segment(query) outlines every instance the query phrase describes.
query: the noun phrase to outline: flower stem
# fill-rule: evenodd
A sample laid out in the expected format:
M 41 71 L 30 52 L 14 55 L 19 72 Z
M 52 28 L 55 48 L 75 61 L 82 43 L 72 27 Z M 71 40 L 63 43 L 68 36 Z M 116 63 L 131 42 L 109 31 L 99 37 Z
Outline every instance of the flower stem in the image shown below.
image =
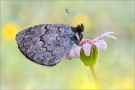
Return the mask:
M 92 70 L 93 77 L 97 86 L 97 87 L 101 88 L 100 87 L 96 74 L 94 67 L 95 66 L 90 66 L 91 72 Z

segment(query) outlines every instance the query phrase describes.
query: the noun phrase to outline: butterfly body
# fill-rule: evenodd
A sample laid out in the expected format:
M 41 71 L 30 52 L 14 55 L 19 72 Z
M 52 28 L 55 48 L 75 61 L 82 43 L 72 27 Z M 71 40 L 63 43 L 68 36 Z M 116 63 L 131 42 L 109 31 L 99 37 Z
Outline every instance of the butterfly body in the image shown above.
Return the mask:
M 57 63 L 61 61 L 62 57 L 64 57 L 70 50 L 75 43 L 79 43 L 80 39 L 82 38 L 81 33 L 83 31 L 78 32 L 79 28 L 77 29 L 68 25 L 62 24 L 39 24 L 41 25 L 36 25 L 27 29 L 24 30 L 20 32 L 16 35 L 16 39 L 18 46 L 20 50 L 23 54 L 25 56 L 30 60 L 38 64 L 46 66 L 53 66 L 57 64 Z

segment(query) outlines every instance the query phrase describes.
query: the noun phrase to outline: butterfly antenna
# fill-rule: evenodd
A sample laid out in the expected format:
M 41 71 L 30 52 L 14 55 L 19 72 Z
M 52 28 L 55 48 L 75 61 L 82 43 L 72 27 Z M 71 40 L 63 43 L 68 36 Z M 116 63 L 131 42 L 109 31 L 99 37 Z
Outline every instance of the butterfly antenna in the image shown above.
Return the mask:
M 83 33 L 82 33 L 85 38 L 88 39 L 90 39 Z
M 68 14 L 76 24 L 77 25 L 78 25 L 74 19 L 73 19 L 68 10 L 67 8 L 66 11 Z

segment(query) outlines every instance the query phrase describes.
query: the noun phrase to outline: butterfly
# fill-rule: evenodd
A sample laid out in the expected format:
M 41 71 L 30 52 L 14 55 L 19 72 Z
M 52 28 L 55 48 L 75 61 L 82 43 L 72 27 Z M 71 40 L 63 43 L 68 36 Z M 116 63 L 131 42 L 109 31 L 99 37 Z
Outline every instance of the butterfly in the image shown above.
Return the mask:
M 41 25 L 36 25 L 32 27 L 30 27 L 26 29 L 21 31 L 16 35 L 16 39 L 18 46 L 19 49 L 25 57 L 34 62 L 41 65 L 48 66 L 53 66 L 60 62 L 63 57 L 68 53 L 73 46 L 75 44 L 79 45 L 80 41 L 82 40 L 83 36 L 82 32 L 84 31 L 84 27 L 83 24 L 78 25 L 75 27 L 63 24 L 39 24 Z

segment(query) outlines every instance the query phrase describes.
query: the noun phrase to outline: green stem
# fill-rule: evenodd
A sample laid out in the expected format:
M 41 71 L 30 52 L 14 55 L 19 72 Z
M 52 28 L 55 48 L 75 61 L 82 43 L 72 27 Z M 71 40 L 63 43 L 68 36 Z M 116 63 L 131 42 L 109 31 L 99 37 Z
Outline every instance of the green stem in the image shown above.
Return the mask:
M 94 67 L 95 66 L 90 66 L 90 68 L 92 72 L 95 82 L 98 87 L 100 87 L 96 74 Z

